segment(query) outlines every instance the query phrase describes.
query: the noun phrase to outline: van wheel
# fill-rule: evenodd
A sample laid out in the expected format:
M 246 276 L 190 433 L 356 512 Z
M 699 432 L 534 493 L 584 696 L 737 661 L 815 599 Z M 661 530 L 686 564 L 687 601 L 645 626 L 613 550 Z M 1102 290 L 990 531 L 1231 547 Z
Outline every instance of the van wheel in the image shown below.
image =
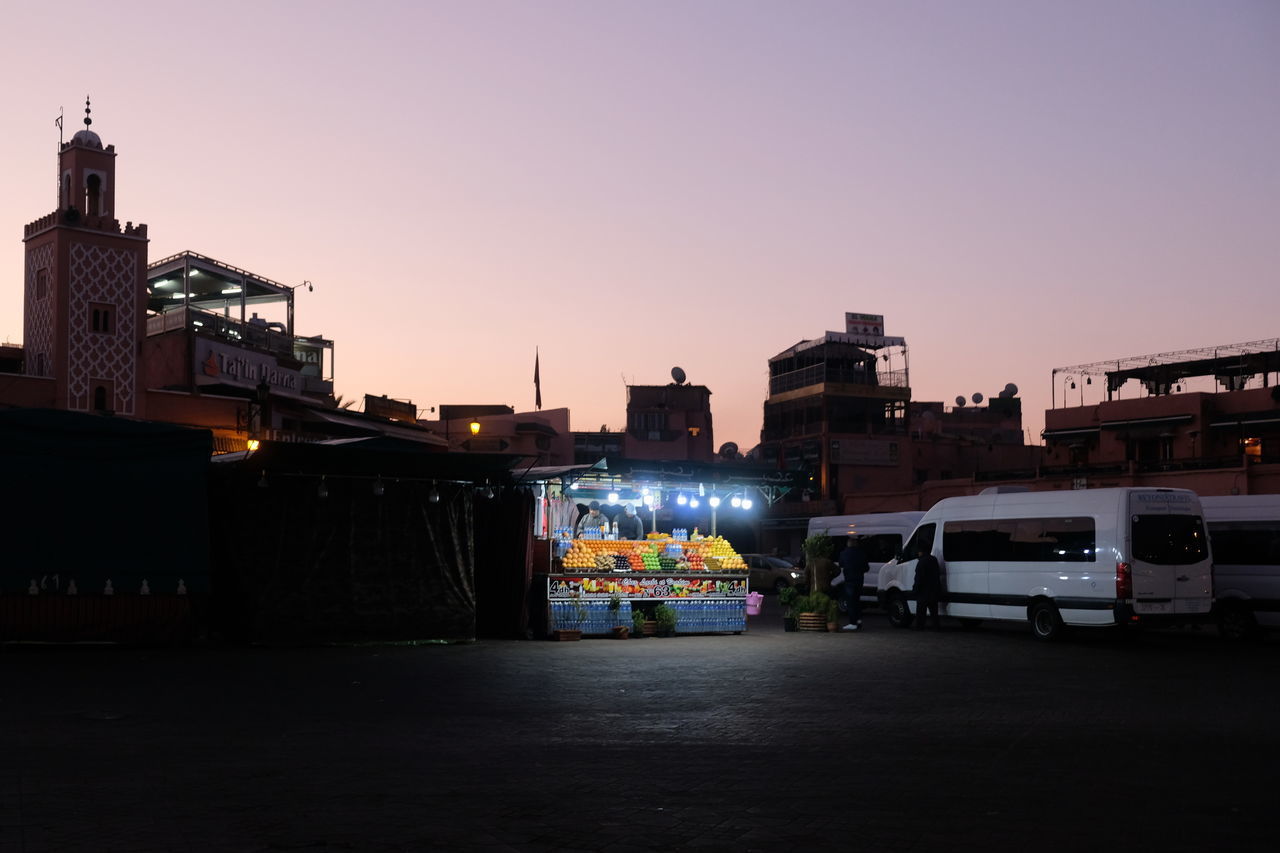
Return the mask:
M 905 598 L 901 592 L 894 591 L 889 594 L 887 601 L 887 612 L 889 621 L 892 626 L 899 628 L 908 628 L 913 620 Z
M 1220 606 L 1218 618 L 1218 627 L 1220 636 L 1227 640 L 1236 642 L 1252 638 L 1257 632 L 1257 624 L 1254 615 L 1243 606 L 1237 603 L 1225 603 Z
M 1029 618 L 1033 634 L 1038 639 L 1046 641 L 1053 641 L 1059 639 L 1064 631 L 1064 627 L 1060 616 L 1055 606 L 1047 601 L 1041 601 L 1034 604 L 1030 609 Z

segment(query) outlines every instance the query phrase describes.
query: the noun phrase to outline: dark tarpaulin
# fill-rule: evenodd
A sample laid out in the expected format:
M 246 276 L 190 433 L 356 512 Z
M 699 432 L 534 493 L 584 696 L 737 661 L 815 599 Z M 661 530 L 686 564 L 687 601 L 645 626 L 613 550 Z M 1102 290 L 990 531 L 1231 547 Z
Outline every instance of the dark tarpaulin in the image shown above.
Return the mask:
M 176 594 L 180 579 L 191 594 L 208 591 L 208 534 L 205 484 L 212 444 L 210 431 L 57 410 L 19 409 L 0 411 L 0 469 L 5 473 L 0 514 L 5 530 L 5 558 L 0 563 L 0 595 L 26 594 L 33 579 L 43 594 L 65 593 L 74 578 L 79 595 L 101 594 L 109 578 L 117 595 L 138 593 L 145 579 L 153 595 Z
M 62 642 L 83 641 L 166 642 L 191 638 L 195 615 L 209 588 L 206 475 L 213 441 L 210 431 L 59 410 L 17 409 L 0 411 L 0 471 L 4 471 L 4 486 L 0 493 L 0 519 L 4 532 L 5 558 L 0 563 L 0 639 Z M 109 580 L 113 595 L 104 595 Z
M 522 626 L 526 550 L 520 543 L 530 535 L 532 501 L 509 486 L 511 457 L 435 453 L 392 440 L 374 439 L 330 445 L 267 445 L 242 462 L 215 466 L 211 502 L 218 629 L 231 639 L 278 643 L 444 640 L 474 640 L 478 621 L 488 626 L 484 634 L 515 635 Z M 488 481 L 499 495 L 491 500 L 479 495 Z M 433 489 L 441 496 L 437 503 L 430 500 Z

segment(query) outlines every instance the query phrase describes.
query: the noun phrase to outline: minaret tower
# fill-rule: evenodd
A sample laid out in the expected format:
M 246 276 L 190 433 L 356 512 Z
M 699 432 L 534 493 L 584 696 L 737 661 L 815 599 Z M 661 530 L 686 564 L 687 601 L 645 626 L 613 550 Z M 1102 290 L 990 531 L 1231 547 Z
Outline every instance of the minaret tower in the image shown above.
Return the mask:
M 145 334 L 147 243 L 147 225 L 121 224 L 115 216 L 115 146 L 104 146 L 93 130 L 90 103 L 86 97 L 84 126 L 69 142 L 60 142 L 58 209 L 25 227 L 24 365 L 26 375 L 46 377 L 52 381 L 55 408 L 118 414 L 135 418 L 143 416 L 142 378 L 138 357 Z

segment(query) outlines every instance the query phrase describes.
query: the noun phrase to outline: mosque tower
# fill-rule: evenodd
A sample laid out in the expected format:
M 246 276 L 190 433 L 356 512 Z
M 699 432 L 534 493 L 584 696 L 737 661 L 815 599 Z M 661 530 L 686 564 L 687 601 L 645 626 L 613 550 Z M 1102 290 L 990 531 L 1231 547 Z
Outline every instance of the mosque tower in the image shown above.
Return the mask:
M 69 142 L 60 142 L 58 157 L 58 209 L 25 227 L 24 356 L 25 374 L 51 379 L 55 408 L 143 417 L 144 398 L 139 356 L 146 329 L 148 237 L 146 225 L 127 222 L 122 229 L 115 210 L 115 146 L 103 146 L 98 134 L 92 131 L 91 105 L 86 98 L 84 126 Z

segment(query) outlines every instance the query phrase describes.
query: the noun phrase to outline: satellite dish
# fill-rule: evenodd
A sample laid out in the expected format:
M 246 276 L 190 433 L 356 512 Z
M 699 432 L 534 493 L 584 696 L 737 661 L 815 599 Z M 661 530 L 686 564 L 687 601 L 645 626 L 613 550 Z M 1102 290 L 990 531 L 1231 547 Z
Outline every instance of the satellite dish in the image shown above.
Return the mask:
M 738 445 L 734 442 L 730 441 L 723 444 L 719 450 L 719 455 L 725 459 L 733 459 L 737 457 L 738 453 Z
M 683 369 L 680 366 L 676 366 L 671 369 L 671 376 L 676 384 L 683 384 L 686 380 L 686 375 Z
M 979 392 L 975 392 L 971 397 L 972 401 L 975 405 L 981 404 L 984 398 L 983 394 Z
M 963 395 L 955 397 L 955 403 L 957 407 L 963 407 L 966 405 L 966 401 Z
M 1010 397 L 1015 396 L 1018 392 L 1017 385 L 1011 382 L 1005 385 L 1005 390 Z

